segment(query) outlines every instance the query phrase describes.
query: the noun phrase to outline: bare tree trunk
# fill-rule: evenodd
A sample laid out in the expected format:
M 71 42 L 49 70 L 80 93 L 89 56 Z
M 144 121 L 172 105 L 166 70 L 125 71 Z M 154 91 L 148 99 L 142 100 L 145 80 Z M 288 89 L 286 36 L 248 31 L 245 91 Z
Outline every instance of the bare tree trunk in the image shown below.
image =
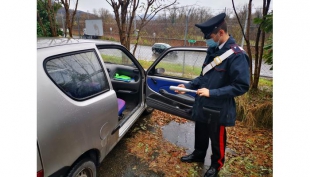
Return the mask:
M 254 73 L 254 80 L 252 84 L 251 83 L 251 88 L 253 89 L 257 89 L 260 72 L 260 70 L 258 70 L 258 66 L 259 54 L 259 43 L 261 31 L 261 25 L 260 25 L 257 32 L 255 44 L 255 58 Z
M 133 55 L 135 55 L 135 54 L 139 40 L 140 36 L 140 32 L 139 31 L 136 37 L 135 43 L 133 51 Z
M 140 0 L 106 0 L 106 2 L 110 4 L 110 5 L 113 9 L 115 16 L 115 18 L 119 32 L 120 42 L 123 45 L 129 50 L 130 50 L 130 43 L 132 32 L 132 24 L 136 14 L 136 11 L 139 6 L 143 7 L 147 7 L 144 9 L 145 13 L 143 18 L 141 18 L 141 22 L 139 30 L 140 31 L 159 11 L 168 7 L 176 3 L 176 0 L 172 3 L 168 5 L 164 5 L 160 2 L 158 2 L 162 0 L 148 0 L 142 5 L 140 5 Z M 136 50 L 139 38 L 139 33 L 137 36 L 137 41 L 134 50 L 133 55 Z M 127 18 L 127 16 L 128 8 L 132 8 L 130 10 L 130 18 Z M 152 9 L 152 13 L 148 14 L 149 9 Z M 146 18 L 147 22 L 145 23 Z M 155 2 L 155 7 L 154 5 Z
M 65 29 L 63 29 L 64 31 L 64 36 L 67 37 L 67 32 L 69 17 L 69 11 L 68 13 L 69 9 L 69 5 L 67 1 L 68 0 L 65 0 L 65 3 L 64 0 L 61 0 L 61 2 L 63 5 L 65 9 L 66 14 L 65 17 L 66 21 L 65 22 Z
M 138 29 L 139 29 L 139 32 L 136 38 L 136 41 L 133 52 L 133 55 L 135 55 L 136 49 L 139 41 L 140 33 L 140 32 L 144 26 L 148 24 L 154 17 L 158 12 L 171 6 L 176 3 L 176 0 L 175 1 L 167 5 L 161 6 L 159 6 L 152 11 L 151 14 L 148 14 L 148 12 L 150 8 L 154 8 L 153 5 L 156 1 L 157 0 L 148 0 L 147 2 L 147 6 L 145 11 L 144 16 L 145 17 L 141 18 L 141 23 Z
M 66 29 L 64 30 L 66 30 L 65 34 L 66 34 L 65 36 L 67 37 L 66 35 L 67 35 L 67 29 L 70 31 L 71 30 L 70 27 L 70 21 L 69 14 L 70 16 L 69 11 L 69 9 L 67 9 L 66 12 L 66 21 L 65 25 Z M 69 33 L 69 37 L 72 37 L 70 35 Z
M 258 74 L 258 78 L 254 81 L 253 86 L 254 84 L 254 88 L 258 88 L 258 84 L 260 75 L 261 67 L 263 58 L 263 54 L 265 39 L 265 33 L 263 30 L 262 35 L 262 37 L 260 51 L 259 60 L 257 69 L 258 71 L 257 70 Z
M 251 14 L 252 0 L 249 0 L 248 9 L 248 18 L 247 25 L 248 23 L 246 31 L 246 35 L 245 36 L 244 31 L 239 18 L 237 13 L 235 9 L 234 2 L 234 0 L 232 0 L 233 8 L 236 16 L 238 20 L 238 22 L 242 30 L 243 35 L 247 45 L 247 49 L 248 53 L 247 51 L 249 58 L 249 63 L 250 67 L 249 65 L 250 75 L 250 84 L 251 86 L 253 82 L 252 73 L 252 59 L 251 48 L 249 38 L 249 33 L 251 18 Z
M 129 4 L 129 0 L 124 1 L 120 2 L 121 6 L 121 29 L 122 33 L 120 34 L 122 34 L 121 39 L 122 37 L 121 41 L 124 46 L 129 50 L 130 50 L 130 45 L 128 48 L 128 42 L 126 36 L 126 21 L 127 9 Z
M 261 66 L 262 61 L 263 51 L 265 40 L 265 32 L 261 30 L 261 23 L 258 29 L 256 41 L 255 46 L 255 65 L 254 76 L 254 80 L 251 86 L 252 89 L 258 89 L 258 85 L 260 76 Z M 263 21 L 264 21 L 268 12 L 270 3 L 271 0 L 264 0 L 263 3 Z M 259 42 L 260 34 L 262 34 L 262 37 L 260 47 L 259 46 Z M 267 2 L 267 6 L 266 4 Z
M 69 35 L 72 39 L 73 35 L 72 37 L 72 32 L 74 21 L 74 19 L 76 12 L 78 4 L 78 0 L 76 0 L 75 8 L 72 13 L 70 19 L 70 8 L 69 10 L 71 0 L 67 1 L 69 0 L 61 0 L 61 2 L 64 6 L 66 13 L 66 17 L 65 30 L 64 28 L 65 32 L 65 38 L 67 34 L 67 28 L 69 31 Z
M 76 0 L 75 8 L 71 16 L 71 22 L 69 32 L 70 37 L 73 37 L 72 32 L 73 28 L 74 20 L 75 17 L 78 4 L 78 0 Z
M 57 35 L 57 31 L 55 21 L 55 16 L 54 9 L 52 5 L 51 0 L 48 0 L 48 2 L 47 6 L 45 6 L 48 13 L 48 17 L 50 22 L 50 26 L 51 32 L 53 37 L 56 37 Z
M 250 61 L 249 60 L 250 70 L 250 84 L 254 83 L 253 82 L 252 73 L 253 68 L 252 70 L 252 56 L 251 47 L 249 39 L 250 33 L 249 35 L 250 31 L 251 17 L 252 10 L 251 12 L 252 6 L 252 0 L 249 0 L 248 11 L 248 17 L 247 21 L 248 19 L 247 24 L 248 24 L 247 27 L 246 32 L 247 30 L 246 34 L 247 38 L 246 36 L 245 40 L 247 44 L 247 49 Z

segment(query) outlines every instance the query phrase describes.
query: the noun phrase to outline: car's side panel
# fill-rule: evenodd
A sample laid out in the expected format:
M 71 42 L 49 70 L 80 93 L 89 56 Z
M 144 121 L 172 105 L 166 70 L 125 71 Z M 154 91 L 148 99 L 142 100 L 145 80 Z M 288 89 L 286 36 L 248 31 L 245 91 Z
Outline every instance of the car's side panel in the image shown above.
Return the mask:
M 45 176 L 49 176 L 63 167 L 72 165 L 77 158 L 85 152 L 91 149 L 98 149 L 102 160 L 107 153 L 107 149 L 110 149 L 108 141 L 110 139 L 114 140 L 118 138 L 109 137 L 113 129 L 118 123 L 116 95 L 110 84 L 110 90 L 89 99 L 82 101 L 75 101 L 62 92 L 48 77 L 43 68 L 44 59 L 52 55 L 89 49 L 94 49 L 97 47 L 93 44 L 78 44 L 74 45 L 55 47 L 47 49 L 40 49 L 37 54 L 38 58 L 37 67 L 37 115 L 37 137 Z M 106 134 L 101 132 L 108 132 Z

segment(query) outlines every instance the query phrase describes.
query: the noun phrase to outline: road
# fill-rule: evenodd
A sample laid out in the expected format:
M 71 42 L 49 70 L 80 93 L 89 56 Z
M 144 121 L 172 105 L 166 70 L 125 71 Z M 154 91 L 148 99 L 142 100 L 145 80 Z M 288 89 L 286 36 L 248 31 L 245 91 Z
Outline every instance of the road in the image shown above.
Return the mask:
M 138 45 L 137 49 L 136 50 L 135 57 L 139 59 L 147 60 L 148 61 L 152 61 L 156 60 L 157 56 L 152 53 L 151 46 L 144 46 Z M 272 67 L 268 64 L 262 63 L 260 75 L 264 77 L 268 77 L 272 78 L 273 76 L 273 71 L 269 69 Z M 177 63 L 183 63 L 183 56 L 178 54 L 177 57 L 178 58 L 174 58 L 174 62 Z M 131 45 L 131 52 L 133 52 L 134 45 Z M 254 75 L 254 60 L 252 66 L 253 70 L 253 72 L 252 72 Z M 204 54 L 203 59 L 205 56 L 205 54 L 201 53 L 203 56 Z M 191 64 L 195 65 L 198 63 L 192 63 Z M 186 57 L 190 58 L 192 57 L 188 56 Z M 202 58 L 200 57 L 195 57 L 198 58 Z M 199 53 L 195 53 L 196 55 Z M 195 62 L 194 60 L 191 62 Z

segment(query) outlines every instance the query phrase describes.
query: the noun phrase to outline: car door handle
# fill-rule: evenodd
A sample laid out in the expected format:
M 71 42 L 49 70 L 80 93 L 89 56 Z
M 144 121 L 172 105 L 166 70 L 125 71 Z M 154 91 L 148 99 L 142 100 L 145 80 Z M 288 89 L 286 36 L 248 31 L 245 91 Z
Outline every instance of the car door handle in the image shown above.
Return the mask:
M 151 79 L 156 86 L 157 82 L 154 78 L 151 78 Z
M 133 69 L 133 73 L 135 73 L 139 74 L 139 69 Z
M 193 96 L 186 94 L 172 94 L 163 89 L 161 89 L 160 88 L 159 93 L 166 97 L 174 100 L 181 103 L 192 106 L 194 104 L 195 98 Z

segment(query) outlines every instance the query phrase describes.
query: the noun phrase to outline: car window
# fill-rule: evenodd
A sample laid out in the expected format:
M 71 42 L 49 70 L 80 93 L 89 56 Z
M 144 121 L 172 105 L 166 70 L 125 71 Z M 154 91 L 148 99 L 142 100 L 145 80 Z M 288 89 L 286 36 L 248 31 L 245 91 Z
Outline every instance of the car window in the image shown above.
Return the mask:
M 130 66 L 134 65 L 130 58 L 122 51 L 118 49 L 114 49 L 108 48 L 110 49 L 99 49 L 99 51 L 104 62 L 112 63 L 113 64 L 130 65 Z
M 44 66 L 49 76 L 54 82 L 64 93 L 73 98 L 78 99 L 84 99 L 91 96 L 96 94 L 102 92 L 109 90 L 109 85 L 105 74 L 99 61 L 99 59 L 95 53 L 96 52 L 90 51 L 92 52 L 86 52 L 75 54 L 66 55 L 50 59 L 46 62 Z
M 156 65 L 155 69 L 161 68 L 165 68 L 165 72 L 161 75 L 167 76 L 185 79 L 191 79 L 195 78 L 200 75 L 201 69 L 206 56 L 206 52 L 200 51 L 171 51 Z

